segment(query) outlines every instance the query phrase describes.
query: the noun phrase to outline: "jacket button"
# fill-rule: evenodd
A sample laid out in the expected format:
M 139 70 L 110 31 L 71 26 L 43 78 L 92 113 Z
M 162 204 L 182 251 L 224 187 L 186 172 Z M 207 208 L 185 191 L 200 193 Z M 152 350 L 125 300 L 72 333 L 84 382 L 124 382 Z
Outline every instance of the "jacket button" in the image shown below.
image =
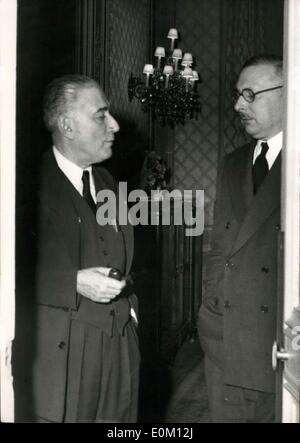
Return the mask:
M 103 255 L 106 256 L 108 255 L 108 252 L 105 250 L 103 250 Z
M 58 348 L 60 349 L 64 349 L 66 345 L 67 344 L 63 341 L 60 341 L 58 344 Z
M 278 232 L 281 228 L 280 224 L 277 224 L 275 227 L 275 228 Z
M 104 240 L 103 236 L 99 236 L 99 239 L 102 243 Z
M 269 268 L 267 267 L 263 267 L 262 266 L 261 271 L 265 273 L 269 273 Z
M 270 308 L 266 305 L 262 305 L 260 309 L 261 309 L 261 312 L 266 313 L 268 313 L 269 309 Z
M 227 299 L 224 303 L 224 307 L 228 309 L 229 307 L 230 309 L 231 305 L 229 301 Z
M 225 226 L 225 227 L 227 230 L 230 229 L 231 224 L 229 223 L 231 222 L 227 222 Z
M 226 267 L 229 268 L 233 268 L 234 267 L 234 263 L 230 261 L 226 262 Z

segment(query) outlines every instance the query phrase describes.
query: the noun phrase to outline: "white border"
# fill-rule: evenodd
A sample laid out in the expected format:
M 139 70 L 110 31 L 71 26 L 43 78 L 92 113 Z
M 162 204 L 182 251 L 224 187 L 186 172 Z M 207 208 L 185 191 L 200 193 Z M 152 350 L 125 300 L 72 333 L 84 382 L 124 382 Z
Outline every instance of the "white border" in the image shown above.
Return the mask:
M 1 172 L 0 187 L 0 202 L 1 206 L 0 223 L 0 244 L 1 248 L 0 257 L 1 286 L 0 303 L 0 343 L 1 407 L 1 422 L 10 422 L 14 421 L 14 401 L 11 370 L 11 348 L 14 337 L 15 313 L 15 162 L 16 100 L 16 47 L 17 25 L 17 0 L 0 0 L 0 149 L 0 168 Z

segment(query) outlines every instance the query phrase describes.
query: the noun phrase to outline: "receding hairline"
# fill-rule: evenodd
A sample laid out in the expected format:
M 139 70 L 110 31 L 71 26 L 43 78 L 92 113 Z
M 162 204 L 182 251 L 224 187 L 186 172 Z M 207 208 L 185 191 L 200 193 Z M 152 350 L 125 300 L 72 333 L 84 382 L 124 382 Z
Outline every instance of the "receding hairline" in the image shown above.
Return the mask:
M 274 83 L 274 86 L 282 85 L 283 79 L 282 72 L 278 71 L 275 67 L 270 64 L 261 63 L 256 65 L 247 66 L 242 69 L 236 81 L 236 85 L 241 81 L 246 78 L 248 81 L 251 77 L 253 79 L 265 78 L 265 80 Z M 252 74 L 250 73 L 252 69 Z M 259 69 L 264 68 L 266 69 Z
M 89 90 L 96 90 L 98 91 L 105 102 L 106 103 L 105 107 L 108 107 L 108 101 L 102 88 L 96 82 L 95 84 L 91 84 L 81 85 L 78 87 L 76 87 L 74 91 L 69 91 L 71 92 L 66 103 L 67 107 L 71 106 L 77 102 L 83 92 Z
M 70 83 L 66 88 L 65 93 L 66 103 L 75 103 L 82 92 L 88 90 L 92 90 L 94 89 L 100 92 L 100 93 L 106 101 L 106 97 L 103 90 L 99 84 L 96 82 L 93 81 L 82 84 Z
M 273 67 L 274 73 L 275 73 L 277 77 L 282 78 L 283 74 L 283 58 L 280 56 L 272 54 L 259 54 L 261 55 L 254 56 L 249 59 L 245 62 L 240 70 L 239 75 L 246 69 L 251 67 L 262 66 L 268 66 Z
M 43 108 L 44 116 L 44 121 L 47 128 L 51 132 L 57 128 L 57 120 L 60 114 L 65 111 L 71 110 L 73 104 L 75 104 L 81 92 L 85 90 L 92 89 L 98 90 L 103 99 L 107 101 L 105 94 L 99 83 L 90 77 L 74 74 L 66 75 L 53 80 L 47 87 L 44 97 L 44 104 Z

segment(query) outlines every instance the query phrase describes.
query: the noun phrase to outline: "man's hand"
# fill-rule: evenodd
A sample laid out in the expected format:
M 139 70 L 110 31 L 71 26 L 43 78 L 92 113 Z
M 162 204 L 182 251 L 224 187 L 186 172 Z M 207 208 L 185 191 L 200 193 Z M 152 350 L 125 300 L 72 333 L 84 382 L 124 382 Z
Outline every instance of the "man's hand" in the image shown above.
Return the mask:
M 108 274 L 111 268 L 98 267 L 94 268 L 90 268 L 78 271 L 77 276 L 77 292 L 83 296 L 95 302 L 100 303 L 108 303 L 116 297 L 122 290 L 126 284 L 126 280 L 119 281 L 113 278 L 108 277 Z

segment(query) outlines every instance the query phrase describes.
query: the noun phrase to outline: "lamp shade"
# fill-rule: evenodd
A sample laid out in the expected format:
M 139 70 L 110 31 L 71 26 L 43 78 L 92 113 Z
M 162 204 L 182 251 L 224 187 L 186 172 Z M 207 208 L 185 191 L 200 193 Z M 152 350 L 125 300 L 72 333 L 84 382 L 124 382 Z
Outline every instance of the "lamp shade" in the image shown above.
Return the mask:
M 199 75 L 197 71 L 193 70 L 192 72 L 193 76 L 193 80 L 196 81 L 200 80 L 199 79 Z
M 178 39 L 178 33 L 177 29 L 173 28 L 171 28 L 168 33 L 167 38 L 174 39 Z
M 164 67 L 163 74 L 166 75 L 173 75 L 174 71 L 173 67 L 169 65 L 167 65 Z
M 165 57 L 165 48 L 163 47 L 157 47 L 155 51 L 155 54 L 153 54 L 157 57 Z
M 193 57 L 191 53 L 185 53 L 182 61 L 182 65 L 185 66 L 189 66 L 193 64 Z
M 182 59 L 182 50 L 180 49 L 174 49 L 173 53 L 172 54 L 172 58 L 175 59 Z
M 187 67 L 186 67 L 182 73 L 182 76 L 189 79 L 189 78 L 193 78 L 193 72 L 191 68 Z
M 151 74 L 151 76 L 154 72 L 154 68 L 152 64 L 147 64 L 144 66 L 143 73 L 146 74 Z

